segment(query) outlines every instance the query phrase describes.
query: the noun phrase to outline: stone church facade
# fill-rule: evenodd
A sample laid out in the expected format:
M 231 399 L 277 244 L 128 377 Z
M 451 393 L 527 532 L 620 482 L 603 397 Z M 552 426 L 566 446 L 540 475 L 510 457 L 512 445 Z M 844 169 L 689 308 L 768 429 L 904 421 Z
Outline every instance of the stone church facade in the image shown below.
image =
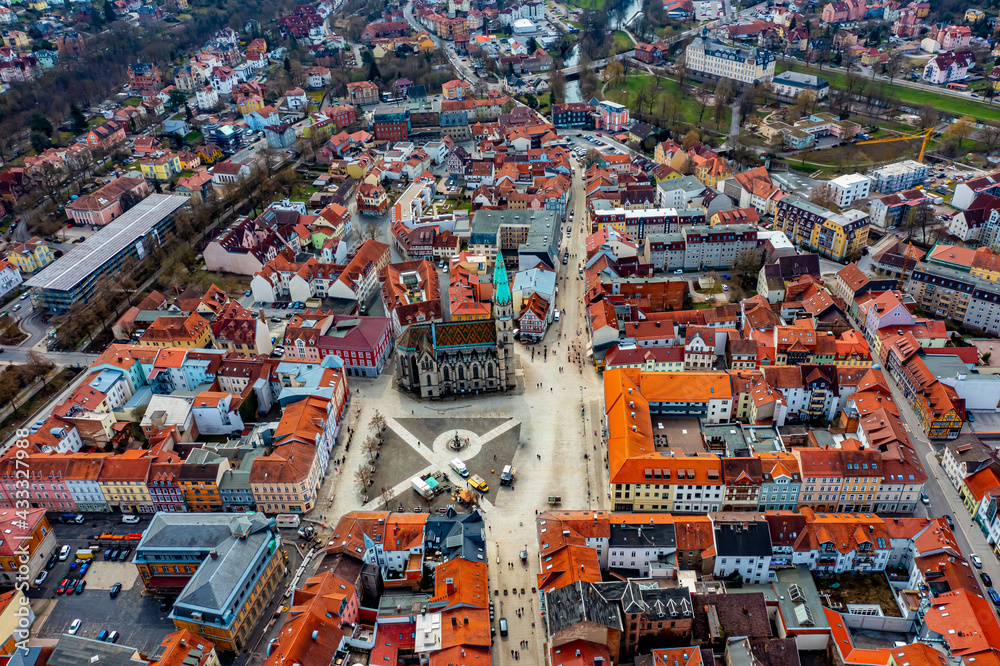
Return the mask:
M 516 385 L 513 343 L 514 321 L 512 298 L 506 270 L 500 258 L 494 270 L 494 298 L 491 319 L 457 322 L 410 325 L 397 340 L 396 378 L 400 387 L 418 394 L 423 398 L 436 398 L 451 394 L 487 392 L 509 390 Z

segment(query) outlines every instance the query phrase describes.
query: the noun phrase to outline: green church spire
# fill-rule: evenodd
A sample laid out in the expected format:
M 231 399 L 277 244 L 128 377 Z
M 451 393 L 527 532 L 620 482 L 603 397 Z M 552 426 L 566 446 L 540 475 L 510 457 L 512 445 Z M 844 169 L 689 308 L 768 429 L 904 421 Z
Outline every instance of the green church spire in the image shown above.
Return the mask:
M 496 259 L 493 279 L 494 291 L 494 305 L 511 305 L 512 297 L 508 281 L 507 272 L 502 255 L 498 250 Z

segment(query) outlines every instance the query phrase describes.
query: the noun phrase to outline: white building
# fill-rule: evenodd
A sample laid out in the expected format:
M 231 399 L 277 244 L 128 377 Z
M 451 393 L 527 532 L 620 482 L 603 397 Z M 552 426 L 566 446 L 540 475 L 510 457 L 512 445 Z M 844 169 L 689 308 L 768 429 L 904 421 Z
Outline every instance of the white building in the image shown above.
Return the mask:
M 934 84 L 943 84 L 968 79 L 968 69 L 975 61 L 970 51 L 963 52 L 952 52 L 940 53 L 925 64 L 922 77 L 924 81 Z
M 192 404 L 192 412 L 200 434 L 205 435 L 229 435 L 243 430 L 244 424 L 239 413 L 232 409 L 232 394 L 223 392 L 205 391 L 194 397 Z
M 768 524 L 764 520 L 748 520 L 739 522 L 715 524 L 714 531 L 716 554 L 715 564 L 713 572 L 716 578 L 726 578 L 738 572 L 745 583 L 758 584 L 769 582 L 774 579 L 774 573 L 770 567 L 773 553 Z
M 210 110 L 216 107 L 219 101 L 219 97 L 217 92 L 212 86 L 206 86 L 196 90 L 197 103 L 200 110 Z
M 695 78 L 710 79 L 728 78 L 743 84 L 751 84 L 761 81 L 769 81 L 774 78 L 775 56 L 768 50 L 756 47 L 745 48 L 729 46 L 708 38 L 707 27 L 702 30 L 702 36 L 694 39 L 688 46 L 685 53 L 687 67 Z
M 839 207 L 844 208 L 848 207 L 855 200 L 867 198 L 869 194 L 870 187 L 872 180 L 867 176 L 860 174 L 847 174 L 829 181 L 829 185 L 833 193 L 835 202 Z
M 20 271 L 9 262 L 5 260 L 0 260 L 0 298 L 17 288 L 23 281 Z
M 537 32 L 537 28 L 531 20 L 524 18 L 514 20 L 512 24 L 514 34 L 529 34 Z
M 798 98 L 799 94 L 806 90 L 810 90 L 816 94 L 818 100 L 825 99 L 829 93 L 829 82 L 816 76 L 796 72 L 788 71 L 773 77 L 772 88 L 776 95 L 788 100 L 794 100 Z

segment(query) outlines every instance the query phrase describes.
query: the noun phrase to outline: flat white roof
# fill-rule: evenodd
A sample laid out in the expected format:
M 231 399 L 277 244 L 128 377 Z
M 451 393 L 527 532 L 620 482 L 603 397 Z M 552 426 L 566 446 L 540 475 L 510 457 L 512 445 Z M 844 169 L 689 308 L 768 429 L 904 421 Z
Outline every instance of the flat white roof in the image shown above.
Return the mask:
M 119 217 L 25 283 L 30 288 L 68 291 L 99 269 L 129 245 L 149 232 L 156 224 L 188 202 L 188 197 L 175 195 L 151 194 Z
M 871 178 L 862 174 L 845 174 L 829 181 L 843 187 L 847 187 L 860 182 L 870 181 Z

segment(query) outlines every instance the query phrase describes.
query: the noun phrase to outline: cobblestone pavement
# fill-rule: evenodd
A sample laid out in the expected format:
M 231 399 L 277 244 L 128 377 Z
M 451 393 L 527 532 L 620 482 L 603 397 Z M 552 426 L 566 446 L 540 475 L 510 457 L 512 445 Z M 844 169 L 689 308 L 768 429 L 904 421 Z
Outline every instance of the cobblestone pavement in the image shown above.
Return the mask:
M 580 172 L 575 170 L 571 208 L 575 211 L 572 235 L 568 240 L 563 230 L 563 249 L 571 253 L 567 266 L 559 265 L 557 307 L 566 311 L 550 327 L 543 342 L 530 347 L 518 346 L 518 388 L 506 394 L 458 397 L 436 401 L 422 401 L 397 389 L 391 369 L 396 357 L 391 358 L 384 373 L 376 379 L 351 378 L 352 397 L 334 456 L 344 460 L 332 464 L 319 495 L 323 499 L 309 517 L 330 527 L 345 513 L 363 507 L 363 496 L 353 474 L 364 459 L 360 444 L 370 432 L 368 422 L 377 409 L 392 424 L 393 432 L 402 437 L 412 419 L 511 419 L 520 422 L 520 441 L 510 461 L 517 469 L 515 491 L 492 494 L 481 508 L 487 524 L 490 584 L 495 592 L 496 616 L 508 619 L 509 636 L 502 639 L 496 632 L 494 659 L 496 664 L 543 664 L 544 632 L 535 589 L 539 567 L 535 514 L 549 508 L 548 497 L 561 496 L 561 507 L 602 510 L 609 508 L 606 465 L 600 435 L 602 431 L 602 379 L 585 355 L 589 342 L 583 317 L 582 283 L 577 274 L 585 257 L 585 202 Z M 431 465 L 428 460 L 446 464 L 453 456 L 431 449 L 421 451 L 423 462 L 414 457 L 412 475 Z M 525 547 L 528 552 L 527 564 L 522 566 L 518 554 Z M 344 453 L 350 427 L 355 432 L 349 450 Z M 499 470 L 486 481 L 499 487 Z M 521 650 L 521 659 L 515 663 L 510 650 Z M 378 502 L 366 508 L 380 509 L 383 505 Z M 427 431 L 438 428 L 429 421 Z M 521 619 L 515 611 L 524 607 Z

